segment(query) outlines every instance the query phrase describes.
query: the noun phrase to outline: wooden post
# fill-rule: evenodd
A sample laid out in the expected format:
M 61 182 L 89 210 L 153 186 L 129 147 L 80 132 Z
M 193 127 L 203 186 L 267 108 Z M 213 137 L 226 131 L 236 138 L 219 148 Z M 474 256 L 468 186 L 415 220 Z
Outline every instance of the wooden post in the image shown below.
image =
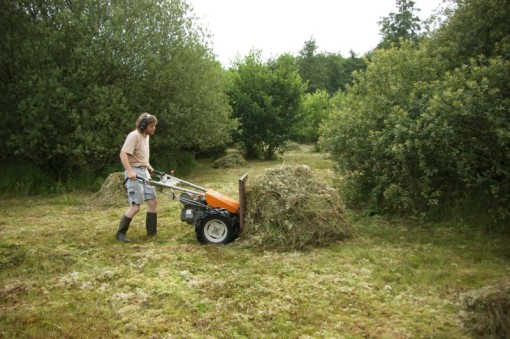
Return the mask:
M 246 214 L 247 203 L 246 198 L 246 185 L 248 178 L 248 173 L 245 173 L 244 175 L 239 178 L 239 211 L 240 233 L 243 229 L 244 225 L 244 221 Z

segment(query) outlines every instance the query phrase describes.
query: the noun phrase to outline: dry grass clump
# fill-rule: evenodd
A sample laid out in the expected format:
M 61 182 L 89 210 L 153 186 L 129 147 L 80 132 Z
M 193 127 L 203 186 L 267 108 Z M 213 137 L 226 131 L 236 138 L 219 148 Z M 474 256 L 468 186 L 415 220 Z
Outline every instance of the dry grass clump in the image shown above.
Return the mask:
M 510 338 L 510 277 L 507 278 L 477 290 L 466 293 L 461 296 L 461 301 L 463 309 L 461 314 L 465 328 L 472 332 L 476 337 L 491 338 Z
M 351 228 L 344 218 L 343 204 L 337 192 L 316 178 L 308 166 L 300 165 L 287 166 L 283 165 L 272 169 L 266 169 L 264 173 L 250 181 L 247 192 L 247 217 L 243 236 L 249 244 L 265 249 L 282 250 L 300 250 L 328 245 L 351 236 Z
M 240 154 L 236 153 L 230 153 L 218 159 L 213 162 L 213 168 L 233 168 L 243 166 L 247 163 L 245 159 Z
M 104 206 L 119 206 L 127 204 L 127 198 L 125 186 L 123 185 L 124 179 L 124 172 L 114 172 L 108 176 L 102 185 L 101 189 L 96 193 L 94 201 L 98 204 Z

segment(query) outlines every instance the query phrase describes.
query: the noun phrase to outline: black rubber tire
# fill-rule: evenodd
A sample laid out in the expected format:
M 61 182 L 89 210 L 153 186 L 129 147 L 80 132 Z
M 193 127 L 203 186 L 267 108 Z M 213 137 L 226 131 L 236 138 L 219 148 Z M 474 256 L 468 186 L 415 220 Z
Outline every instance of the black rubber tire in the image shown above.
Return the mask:
M 235 223 L 234 227 L 234 231 L 231 236 L 229 240 L 229 242 L 235 241 L 238 237 L 239 236 L 239 232 L 240 226 L 239 228 L 239 223 Z
M 196 230 L 196 236 L 198 241 L 203 244 L 226 244 L 234 240 L 238 233 L 236 225 L 233 225 L 232 219 L 222 213 L 216 212 L 206 214 L 197 221 Z

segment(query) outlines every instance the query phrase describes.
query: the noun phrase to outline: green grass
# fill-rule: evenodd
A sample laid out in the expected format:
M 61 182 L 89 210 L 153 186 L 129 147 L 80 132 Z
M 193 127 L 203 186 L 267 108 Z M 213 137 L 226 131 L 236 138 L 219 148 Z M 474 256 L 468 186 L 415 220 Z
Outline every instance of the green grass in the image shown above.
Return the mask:
M 285 253 L 262 251 L 244 246 L 242 240 L 226 246 L 202 246 L 197 243 L 192 227 L 179 221 L 179 203 L 161 194 L 159 201 L 159 232 L 156 240 L 145 239 L 144 208 L 134 220 L 128 234 L 131 244 L 121 244 L 113 238 L 124 207 L 97 207 L 90 194 L 69 194 L 25 199 L 4 197 L 0 201 L 0 337 L 10 338 L 187 337 L 251 338 L 266 337 L 362 338 L 367 337 L 387 338 L 410 337 L 469 338 L 460 325 L 460 294 L 510 275 L 510 237 L 482 233 L 462 225 L 433 224 L 417 225 L 401 221 L 389 221 L 376 217 L 362 217 L 353 213 L 348 216 L 356 231 L 353 239 L 327 248 L 303 252 Z M 213 169 L 207 161 L 185 179 L 233 196 L 237 195 L 237 178 L 247 171 L 251 177 L 282 162 L 308 164 L 328 180 L 332 178 L 331 164 L 308 147 L 273 162 L 250 162 L 244 169 Z

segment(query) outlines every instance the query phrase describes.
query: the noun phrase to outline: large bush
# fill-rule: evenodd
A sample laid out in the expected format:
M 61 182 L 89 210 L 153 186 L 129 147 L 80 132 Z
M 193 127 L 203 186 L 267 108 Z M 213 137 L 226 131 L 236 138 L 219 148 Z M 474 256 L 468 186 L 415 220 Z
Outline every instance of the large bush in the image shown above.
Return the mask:
M 510 126 L 508 86 L 510 79 L 510 62 L 502 58 L 472 60 L 462 67 L 449 71 L 444 68 L 441 60 L 430 55 L 425 45 L 417 49 L 405 43 L 402 48 L 376 52 L 366 72 L 358 74 L 354 85 L 348 91 L 338 109 L 323 126 L 322 146 L 338 164 L 343 180 L 347 200 L 352 204 L 379 211 L 383 210 L 407 214 L 418 215 L 436 210 L 436 206 L 446 207 L 459 206 L 465 210 L 475 208 L 478 213 L 489 213 L 496 219 L 509 218 L 510 209 L 510 156 Z
M 338 163 L 347 200 L 351 205 L 378 211 L 388 211 L 413 215 L 436 214 L 450 216 L 455 212 L 466 219 L 478 216 L 478 221 L 498 221 L 503 223 L 510 218 L 510 97 L 509 26 L 505 24 L 510 12 L 510 4 L 506 1 L 455 0 L 455 10 L 447 11 L 444 25 L 415 47 L 405 42 L 400 47 L 376 52 L 366 71 L 357 75 L 354 84 L 345 95 L 336 96 L 334 103 L 337 109 L 323 126 L 321 144 Z

